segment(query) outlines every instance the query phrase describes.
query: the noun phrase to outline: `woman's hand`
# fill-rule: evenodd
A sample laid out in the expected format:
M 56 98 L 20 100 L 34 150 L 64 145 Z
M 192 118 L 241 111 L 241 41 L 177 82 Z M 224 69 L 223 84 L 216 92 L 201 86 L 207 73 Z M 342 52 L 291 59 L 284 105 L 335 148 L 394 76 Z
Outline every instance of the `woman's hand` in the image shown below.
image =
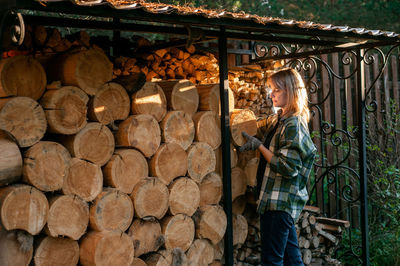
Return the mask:
M 240 147 L 239 146 L 239 151 L 242 152 L 246 150 L 257 150 L 260 146 L 263 143 L 255 137 L 249 135 L 245 132 L 242 132 L 243 137 L 245 137 L 247 141 L 245 144 Z

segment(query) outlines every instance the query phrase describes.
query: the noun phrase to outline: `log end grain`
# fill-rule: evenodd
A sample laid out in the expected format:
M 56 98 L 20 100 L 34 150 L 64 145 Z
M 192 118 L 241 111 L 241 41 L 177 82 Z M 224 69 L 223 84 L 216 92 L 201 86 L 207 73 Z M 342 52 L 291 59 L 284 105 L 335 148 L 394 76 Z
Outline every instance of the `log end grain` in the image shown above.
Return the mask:
M 217 173 L 213 172 L 205 176 L 199 186 L 200 190 L 200 206 L 213 205 L 214 203 L 214 205 L 218 204 L 222 197 L 222 194 L 223 186 L 221 177 L 217 174 Z
M 196 134 L 195 135 L 195 140 L 199 142 L 204 142 L 210 145 L 214 151 L 216 149 L 220 146 L 222 140 L 221 137 L 221 133 L 220 124 L 215 113 L 211 111 L 203 111 L 197 113 L 193 116 L 193 120 L 195 125 Z
M 152 82 L 146 82 L 140 90 L 132 95 L 132 114 L 151 114 L 159 123 L 163 119 L 167 112 L 167 101 L 164 93 L 160 86 L 156 83 Z
M 175 215 L 180 213 L 185 214 L 189 216 L 193 215 L 199 206 L 200 200 L 200 190 L 198 186 L 194 181 L 189 178 L 185 177 L 177 178 L 173 183 L 169 185 L 169 210 L 171 214 Z
M 195 217 L 196 229 L 196 236 L 200 238 L 206 238 L 210 240 L 214 245 L 221 241 L 225 233 L 227 224 L 227 218 L 225 213 L 222 207 L 218 205 L 208 205 L 200 208 L 199 213 L 199 217 Z
M 216 161 L 215 154 L 211 146 L 206 143 L 202 142 L 194 142 L 189 148 L 187 152 L 188 156 L 188 173 L 190 177 L 198 183 L 201 183 L 203 177 L 210 173 L 214 171 L 216 166 Z
M 6 185 L 17 181 L 20 179 L 22 172 L 23 166 L 21 153 L 16 142 L 12 139 L 11 135 L 4 131 L 0 129 L 0 151 L 1 149 L 0 158 L 0 186 Z
M 87 203 L 78 197 L 71 195 L 62 195 L 58 196 L 55 196 L 49 199 L 50 206 L 49 211 L 48 220 L 46 225 L 45 230 L 47 234 L 53 237 L 66 236 L 74 240 L 78 240 L 86 231 L 88 225 L 89 219 L 89 207 Z
M 41 239 L 35 251 L 34 259 L 35 265 L 41 266 L 50 265 L 77 265 L 79 258 L 79 246 L 78 242 L 70 239 L 64 238 L 60 238 L 46 237 Z
M 166 249 L 170 249 L 179 248 L 184 252 L 189 249 L 193 241 L 195 233 L 195 226 L 193 221 L 190 217 L 183 214 L 178 214 L 174 216 L 165 217 L 161 222 L 162 228 L 162 232 L 165 238 L 165 245 Z
M 233 142 L 236 146 L 243 146 L 246 142 L 245 138 L 242 136 L 242 132 L 245 132 L 251 136 L 255 136 L 257 133 L 257 122 L 255 114 L 251 110 L 247 109 L 235 109 L 231 115 L 230 122 L 230 126 L 231 134 Z
M 98 195 L 93 203 L 90 208 L 90 227 L 97 231 L 110 231 L 115 230 L 126 231 L 131 223 L 134 214 L 133 203 L 128 195 L 115 189 L 111 188 L 103 189 L 103 192 Z
M 158 221 L 156 220 L 147 221 L 139 219 L 135 219 L 129 229 L 128 234 L 132 239 L 134 245 L 135 251 L 135 257 L 138 257 L 144 254 L 151 252 L 157 251 L 164 243 L 164 238 L 161 231 L 161 227 Z
M 160 124 L 162 132 L 162 142 L 169 143 L 173 142 L 179 144 L 185 151 L 192 144 L 195 134 L 195 130 L 193 121 L 191 116 L 182 111 L 169 111 Z

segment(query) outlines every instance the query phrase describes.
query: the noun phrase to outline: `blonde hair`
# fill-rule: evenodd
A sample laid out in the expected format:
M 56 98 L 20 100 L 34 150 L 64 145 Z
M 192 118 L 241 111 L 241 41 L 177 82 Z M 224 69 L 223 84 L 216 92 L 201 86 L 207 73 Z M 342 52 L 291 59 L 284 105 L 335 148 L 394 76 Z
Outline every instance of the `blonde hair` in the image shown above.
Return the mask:
M 301 116 L 307 123 L 310 119 L 310 112 L 308 106 L 308 98 L 306 89 L 302 78 L 300 74 L 294 69 L 285 69 L 277 72 L 273 74 L 268 78 L 267 83 L 270 87 L 274 87 L 283 90 L 287 92 L 288 98 L 285 116 Z

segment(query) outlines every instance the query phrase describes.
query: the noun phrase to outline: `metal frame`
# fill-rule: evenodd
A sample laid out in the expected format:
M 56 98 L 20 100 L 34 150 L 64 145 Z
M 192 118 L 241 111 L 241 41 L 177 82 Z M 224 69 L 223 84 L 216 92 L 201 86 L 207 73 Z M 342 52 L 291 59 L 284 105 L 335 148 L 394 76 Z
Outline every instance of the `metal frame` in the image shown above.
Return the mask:
M 351 32 L 339 32 L 314 29 L 305 29 L 274 24 L 263 25 L 253 21 L 239 20 L 232 18 L 206 18 L 194 15 L 185 16 L 177 14 L 152 14 L 140 9 L 130 10 L 117 10 L 104 5 L 91 7 L 87 6 L 77 6 L 69 2 L 54 2 L 44 5 L 33 0 L 6 0 L 0 9 L 0 41 L 5 24 L 11 18 L 22 12 L 26 21 L 50 26 L 87 28 L 109 30 L 114 32 L 114 44 L 118 43 L 121 31 L 161 33 L 167 34 L 188 35 L 188 26 L 203 31 L 204 37 L 218 40 L 218 46 L 220 70 L 220 91 L 222 116 L 221 120 L 223 171 L 224 208 L 227 215 L 227 230 L 225 235 L 226 265 L 233 265 L 233 246 L 231 192 L 230 145 L 229 116 L 227 51 L 233 51 L 238 54 L 249 54 L 252 50 L 228 50 L 227 45 L 227 39 L 250 41 L 256 46 L 256 41 L 268 43 L 262 50 L 262 56 L 256 49 L 252 49 L 256 58 L 252 63 L 260 63 L 266 60 L 288 59 L 292 63 L 296 63 L 291 66 L 309 71 L 309 63 L 319 59 L 315 55 L 338 52 L 354 53 L 356 60 L 356 70 L 350 76 L 356 76 L 358 87 L 358 130 L 356 136 L 346 130 L 333 128 L 321 121 L 321 132 L 327 136 L 333 137 L 336 133 L 340 133 L 349 139 L 358 138 L 359 164 L 359 172 L 351 169 L 360 181 L 361 196 L 360 196 L 362 219 L 362 254 L 360 259 L 364 265 L 369 265 L 367 192 L 365 136 L 365 111 L 374 111 L 374 103 L 366 103 L 366 96 L 383 71 L 387 63 L 385 56 L 382 68 L 369 89 L 364 86 L 363 65 L 370 62 L 370 58 L 366 56 L 369 50 L 381 46 L 391 45 L 395 48 L 399 46 L 399 39 L 385 36 L 362 35 Z M 341 167 L 340 163 L 348 158 L 348 153 L 343 160 L 334 165 L 315 165 L 325 170 L 320 179 L 327 179 L 331 171 Z M 331 82 L 333 77 L 345 79 L 350 77 L 341 77 L 334 73 L 327 62 L 323 62 L 329 74 Z M 94 20 L 76 19 L 69 17 L 70 14 L 91 16 Z M 26 13 L 31 10 L 42 12 L 39 16 L 33 16 Z M 185 43 L 164 43 L 164 47 L 181 45 Z M 322 112 L 319 108 L 320 103 L 310 103 L 318 112 Z M 332 138 L 332 144 L 336 146 L 343 141 Z M 356 42 L 348 47 L 343 47 L 350 42 Z M 349 199 L 350 203 L 359 199 Z M 157 21 L 159 25 L 152 25 Z M 310 87 L 311 92 L 316 90 Z M 18 20 L 21 28 L 21 20 Z M 356 256 L 360 255 L 352 252 Z

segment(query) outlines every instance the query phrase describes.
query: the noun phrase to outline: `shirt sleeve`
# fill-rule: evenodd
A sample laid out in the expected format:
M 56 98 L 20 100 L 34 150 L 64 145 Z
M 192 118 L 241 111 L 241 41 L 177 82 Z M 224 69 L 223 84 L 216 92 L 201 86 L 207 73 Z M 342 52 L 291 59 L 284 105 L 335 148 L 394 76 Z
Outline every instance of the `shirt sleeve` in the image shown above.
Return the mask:
M 289 123 L 283 130 L 279 139 L 279 149 L 275 151 L 272 157 L 270 162 L 270 166 L 271 170 L 284 177 L 289 178 L 296 177 L 299 173 L 302 166 L 302 161 L 301 156 L 302 152 L 301 141 L 301 134 L 303 134 L 300 127 L 300 123 Z

